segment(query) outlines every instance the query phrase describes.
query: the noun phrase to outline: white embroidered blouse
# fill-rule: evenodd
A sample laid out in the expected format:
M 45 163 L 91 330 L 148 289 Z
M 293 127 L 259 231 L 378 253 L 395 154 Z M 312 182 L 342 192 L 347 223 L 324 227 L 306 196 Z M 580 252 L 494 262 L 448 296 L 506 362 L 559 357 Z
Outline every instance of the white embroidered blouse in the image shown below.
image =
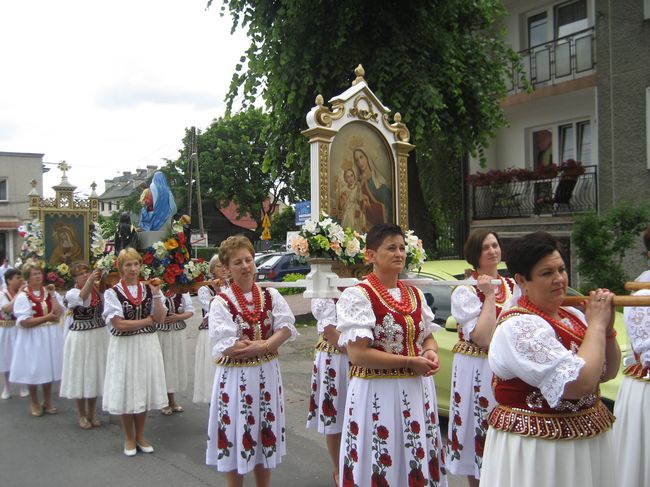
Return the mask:
M 650 307 L 624 307 L 624 318 L 625 324 L 632 348 L 640 357 L 640 363 L 645 367 L 650 367 Z M 650 295 L 650 290 L 639 290 L 633 295 Z
M 538 388 L 551 407 L 557 407 L 562 397 L 566 384 L 575 380 L 586 361 L 576 355 L 576 350 L 567 350 L 557 338 L 551 325 L 541 317 L 529 314 L 510 317 L 497 327 L 491 342 L 488 357 L 490 367 L 496 376 L 505 380 L 518 378 L 531 385 Z M 576 308 L 567 308 L 585 324 L 585 316 Z
M 342 347 L 361 338 L 367 338 L 374 340 L 373 330 L 376 324 L 376 319 L 371 302 L 366 296 L 360 287 L 355 286 L 344 289 L 336 305 L 337 321 L 337 330 L 341 333 L 338 344 Z M 422 307 L 423 336 L 439 331 L 443 328 L 434 323 L 434 314 L 426 302 L 421 291 L 417 289 Z M 393 298 L 399 301 L 401 297 L 401 292 L 399 288 L 390 288 L 389 292 Z
M 451 315 L 456 319 L 459 329 L 467 341 L 476 327 L 483 305 L 473 286 L 459 286 L 454 289 L 451 298 Z M 522 296 L 519 287 L 515 284 L 512 297 L 508 302 L 503 304 L 503 310 L 507 309 L 513 305 Z
M 222 299 L 214 299 L 210 305 L 209 318 L 209 336 L 213 344 L 212 355 L 215 358 L 219 357 L 222 353 L 232 347 L 239 338 L 239 325 L 233 321 L 232 313 Z M 282 328 L 286 328 L 292 333 L 288 341 L 293 341 L 298 335 L 295 325 L 295 318 L 287 302 L 275 288 L 268 289 L 272 303 L 272 328 L 274 332 Z M 230 287 L 222 291 L 239 311 L 241 309 Z M 252 301 L 252 293 L 248 292 L 243 294 L 247 301 Z
M 335 325 L 336 327 L 337 322 L 336 305 L 333 299 L 329 298 L 315 298 L 311 300 L 311 310 L 314 317 L 317 321 L 317 330 L 319 334 L 324 333 L 325 327 L 329 325 Z

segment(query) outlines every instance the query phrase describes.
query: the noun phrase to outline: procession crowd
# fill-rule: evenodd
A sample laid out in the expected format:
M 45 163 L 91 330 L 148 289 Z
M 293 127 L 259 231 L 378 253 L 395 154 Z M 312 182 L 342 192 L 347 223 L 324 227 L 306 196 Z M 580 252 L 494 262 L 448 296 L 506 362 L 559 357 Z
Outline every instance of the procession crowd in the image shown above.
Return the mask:
M 458 322 L 459 342 L 454 346 L 449 423 L 445 439 L 439 425 L 434 376 L 440 367 L 435 334 L 439 328 L 421 290 L 398 279 L 406 260 L 404 233 L 396 224 L 378 224 L 366 234 L 366 259 L 373 269 L 360 284 L 344 289 L 338 299 L 312 299 L 311 308 L 318 325 L 306 426 L 324 435 L 331 462 L 332 484 L 344 486 L 447 486 L 447 474 L 466 475 L 471 486 L 650 486 L 650 423 L 643 417 L 650 404 L 650 307 L 626 307 L 625 320 L 636 361 L 626 369 L 613 415 L 600 399 L 599 384 L 617 376 L 621 358 L 614 327 L 613 293 L 606 289 L 592 290 L 582 309 L 561 306 L 569 284 L 561 247 L 555 238 L 541 231 L 526 235 L 510 243 L 506 262 L 511 278 L 498 275 L 502 247 L 497 233 L 480 228 L 471 234 L 464 248 L 476 284 L 458 286 L 452 293 L 452 314 Z M 163 292 L 157 284 L 140 282 L 141 255 L 128 247 L 116 259 L 121 281 L 102 293 L 97 286 L 102 273 L 81 262 L 72 266 L 75 285 L 62 299 L 53 288 L 45 286 L 42 268 L 34 264 L 4 271 L 5 289 L 0 295 L 0 371 L 5 373 L 5 389 L 10 381 L 27 387 L 32 416 L 55 414 L 51 385 L 60 380 L 60 396 L 76 400 L 82 430 L 101 426 L 96 413 L 99 395 L 102 410 L 121 417 L 124 456 L 155 452 L 145 435 L 147 412 L 159 409 L 166 415 L 184 411 L 174 396 L 187 386 L 186 322 L 195 312 L 189 294 Z M 254 248 L 248 238 L 237 236 L 226 239 L 210 262 L 211 282 L 197 291 L 203 315 L 196 344 L 193 401 L 210 404 L 205 463 L 224 473 L 228 486 L 243 486 L 244 476 L 252 471 L 257 486 L 271 485 L 271 473 L 287 452 L 283 389 L 278 349 L 297 336 L 294 316 L 282 295 L 272 288 L 261 289 L 255 282 Z M 643 237 L 650 258 L 650 228 Z M 636 280 L 650 282 L 650 270 Z

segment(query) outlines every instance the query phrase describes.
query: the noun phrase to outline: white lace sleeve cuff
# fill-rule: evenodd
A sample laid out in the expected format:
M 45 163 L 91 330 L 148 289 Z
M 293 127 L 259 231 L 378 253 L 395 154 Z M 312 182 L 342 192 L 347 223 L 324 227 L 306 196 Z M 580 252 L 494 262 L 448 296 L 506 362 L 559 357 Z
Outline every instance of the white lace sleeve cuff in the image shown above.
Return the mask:
M 293 341 L 299 335 L 295 327 L 295 317 L 284 297 L 274 288 L 270 288 L 269 291 L 272 300 L 273 328 L 274 332 L 282 328 L 285 328 L 289 330 L 291 334 L 287 341 Z
M 567 383 L 574 381 L 578 378 L 580 371 L 585 364 L 585 360 L 575 354 L 573 356 L 557 364 L 553 372 L 545 378 L 545 380 L 540 384 L 539 389 L 551 407 L 555 407 L 563 396 L 565 387 Z
M 645 366 L 650 365 L 650 308 L 646 307 L 628 307 L 624 309 L 624 318 L 626 327 L 633 351 L 640 355 L 641 363 Z M 633 294 L 636 295 L 650 295 L 650 290 L 643 290 Z
M 183 312 L 190 312 L 193 314 L 196 312 L 192 303 L 191 297 L 189 293 L 183 293 L 182 298 Z
M 365 328 L 349 328 L 341 332 L 338 342 L 338 346 L 343 347 L 347 345 L 348 343 L 353 342 L 360 338 L 368 338 L 372 341 L 374 341 L 374 336 L 372 330 Z
M 333 299 L 314 298 L 311 302 L 311 310 L 314 317 L 317 321 L 317 330 L 319 334 L 323 333 L 326 326 L 331 325 L 337 325 L 336 305 Z
M 198 291 L 198 296 L 199 302 L 203 310 L 207 313 L 209 310 L 209 306 L 213 296 L 210 292 L 209 286 L 201 286 Z

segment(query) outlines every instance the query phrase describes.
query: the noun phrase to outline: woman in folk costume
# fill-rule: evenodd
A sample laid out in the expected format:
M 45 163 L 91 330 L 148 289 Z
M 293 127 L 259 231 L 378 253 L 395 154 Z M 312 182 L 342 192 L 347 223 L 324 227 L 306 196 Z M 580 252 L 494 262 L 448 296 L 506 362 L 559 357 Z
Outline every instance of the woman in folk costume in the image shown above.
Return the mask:
M 17 335 L 11 364 L 10 381 L 15 383 L 28 384 L 31 401 L 31 413 L 35 416 L 42 416 L 44 412 L 54 415 L 57 411 L 52 402 L 52 383 L 61 379 L 63 347 L 63 334 L 59 322 L 63 309 L 61 299 L 52 286 L 43 287 L 44 276 L 42 268 L 35 264 L 28 264 L 22 267 L 23 278 L 27 281 L 27 286 L 18 296 L 14 304 L 14 313 L 16 317 Z M 43 405 L 39 404 L 37 389 L 37 385 L 43 385 Z
M 650 410 L 650 307 L 625 307 L 624 312 L 625 324 L 634 354 L 635 362 L 624 369 L 624 375 L 615 404 L 614 413 L 617 420 L 614 426 L 614 445 L 616 453 L 617 477 L 619 485 L 650 486 L 650 459 L 647 454 L 650 449 L 650 420 L 647 415 Z M 645 231 L 643 238 L 648 258 L 650 259 L 650 228 Z M 646 270 L 635 280 L 641 282 L 650 282 L 650 271 Z M 636 291 L 635 295 L 650 295 L 650 289 Z
M 109 336 L 105 329 L 106 325 L 102 316 L 103 308 L 102 297 L 95 284 L 102 276 L 101 270 L 92 271 L 87 263 L 74 263 L 70 269 L 75 282 L 75 287 L 67 292 L 65 298 L 69 311 L 66 317 L 65 326 L 69 331 L 65 341 L 63 359 L 63 367 L 60 396 L 76 400 L 79 416 L 78 424 L 83 430 L 102 425 L 96 416 L 96 400 L 103 392 Z
M 339 460 L 341 437 L 347 392 L 349 368 L 349 362 L 345 348 L 337 345 L 340 334 L 337 330 L 336 300 L 332 299 L 326 299 L 316 298 L 311 300 L 311 311 L 317 322 L 319 337 L 316 348 L 312 374 L 311 389 L 307 422 L 307 428 L 312 428 L 325 435 L 327 446 L 334 468 L 334 481 L 338 485 Z
M 456 287 L 451 298 L 451 312 L 458 323 L 459 342 L 453 347 L 454 357 L 452 377 L 447 448 L 447 468 L 450 474 L 467 476 L 470 486 L 478 487 L 489 413 L 496 404 L 491 386 L 492 374 L 487 360 L 490 341 L 499 315 L 518 289 L 513 279 L 500 277 L 496 267 L 501 261 L 501 249 L 498 234 L 486 229 L 478 229 L 471 233 L 464 247 L 465 257 L 474 269 L 472 276 L 478 281 L 477 285 Z M 489 282 L 497 278 L 501 283 L 495 286 Z
M 612 300 L 613 294 L 604 288 L 592 291 L 585 305 L 585 314 L 576 309 L 561 307 L 568 285 L 568 278 L 558 240 L 545 232 L 536 232 L 512 241 L 508 249 L 507 264 L 523 294 L 515 306 L 502 313 L 490 345 L 489 364 L 494 373 L 494 388 L 497 405 L 490 414 L 480 485 L 505 487 L 606 486 L 617 485 L 613 465 L 614 454 L 611 427 L 615 419 L 599 398 L 599 384 L 616 376 L 620 361 L 620 350 L 614 338 Z
M 167 314 L 163 322 L 156 324 L 157 335 L 159 339 L 163 356 L 165 379 L 167 389 L 168 405 L 162 408 L 161 413 L 168 416 L 175 412 L 183 412 L 184 408 L 176 403 L 175 393 L 183 391 L 187 386 L 188 373 L 187 368 L 187 359 L 185 349 L 187 323 L 184 321 L 194 316 L 194 309 L 189 293 L 165 293 L 166 300 Z
M 203 318 L 199 328 L 195 350 L 194 383 L 193 402 L 198 403 L 209 403 L 211 399 L 214 376 L 216 365 L 212 356 L 212 346 L 210 340 L 208 329 L 208 319 L 211 302 L 215 295 L 225 291 L 228 284 L 226 279 L 228 272 L 226 268 L 219 259 L 218 255 L 215 254 L 210 260 L 209 265 L 209 270 L 213 280 L 210 285 L 200 287 L 198 291 L 198 298 L 202 308 Z
M 397 278 L 406 263 L 406 249 L 404 235 L 400 227 L 393 224 L 380 224 L 371 228 L 366 237 L 366 256 L 374 270 L 361 284 L 344 290 L 337 304 L 337 328 L 340 333 L 339 346 L 345 346 L 352 364 L 346 402 L 343 435 L 340 456 L 340 480 L 342 486 L 397 485 L 446 486 L 443 446 L 439 429 L 435 386 L 432 375 L 438 371 L 437 343 L 431 333 L 441 328 L 433 323 L 434 316 L 418 289 L 404 284 Z
M 233 279 L 230 287 L 213 299 L 209 316 L 209 333 L 214 344 L 213 355 L 217 360 L 209 417 L 206 463 L 215 466 L 218 471 L 225 472 L 228 487 L 243 486 L 244 474 L 253 470 L 257 487 L 270 485 L 271 469 L 277 466 L 286 452 L 286 446 L 283 391 L 277 350 L 286 341 L 297 335 L 294 325 L 295 319 L 286 301 L 275 289 L 261 290 L 255 283 L 254 248 L 245 236 L 232 236 L 220 244 L 219 259 L 229 270 Z
M 10 391 L 10 372 L 11 364 L 17 331 L 16 322 L 16 318 L 14 314 L 14 304 L 23 285 L 23 279 L 19 270 L 10 268 L 4 273 L 5 286 L 0 293 L 0 370 L 4 375 L 4 384 L 1 396 L 2 400 L 11 398 Z M 25 397 L 29 394 L 26 385 L 21 384 L 20 389 L 20 396 Z
M 155 334 L 155 324 L 163 322 L 166 315 L 165 298 L 160 289 L 160 284 L 152 282 L 147 286 L 139 281 L 139 276 L 142 258 L 138 252 L 131 247 L 120 251 L 116 263 L 122 280 L 104 293 L 104 320 L 110 327 L 111 334 L 107 359 L 103 398 L 103 409 L 111 414 L 120 415 L 124 434 L 124 455 L 135 456 L 138 450 L 151 454 L 155 449 L 145 440 L 144 433 L 147 411 L 164 407 L 167 403 L 163 358 L 159 341 Z

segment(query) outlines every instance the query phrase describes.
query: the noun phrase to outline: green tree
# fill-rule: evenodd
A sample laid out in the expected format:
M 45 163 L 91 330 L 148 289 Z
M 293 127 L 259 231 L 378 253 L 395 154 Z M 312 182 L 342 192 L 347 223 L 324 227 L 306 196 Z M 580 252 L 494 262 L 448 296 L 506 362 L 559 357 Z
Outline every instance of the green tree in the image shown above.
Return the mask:
M 293 176 L 291 171 L 280 168 L 273 175 L 263 169 L 263 159 L 267 146 L 264 135 L 267 131 L 269 116 L 259 109 L 250 108 L 236 114 L 229 114 L 214 120 L 210 127 L 197 136 L 198 158 L 202 197 L 206 201 L 210 200 L 222 207 L 226 206 L 232 201 L 238 205 L 239 216 L 250 214 L 258 223 L 258 228 L 261 232 L 262 202 L 269 197 L 272 209 L 280 201 L 295 198 L 295 191 L 292 185 Z M 187 205 L 188 163 L 190 152 L 190 133 L 187 129 L 180 157 L 174 161 L 168 160 L 163 169 L 174 192 L 179 210 Z
M 270 231 L 273 242 L 285 244 L 287 232 L 299 230 L 299 227 L 295 225 L 295 209 L 291 206 L 287 206 L 278 212 L 271 221 Z
M 115 235 L 120 216 L 120 212 L 115 211 L 108 216 L 99 215 L 98 221 L 101 228 L 102 236 L 105 239 L 113 239 Z
M 650 220 L 650 208 L 645 205 L 635 205 L 625 202 L 619 204 L 603 214 L 599 215 L 594 213 L 582 216 L 577 218 L 573 228 L 572 239 L 575 245 L 578 258 L 578 270 L 588 280 L 588 284 L 582 287 L 591 289 L 595 286 L 609 289 L 618 293 L 625 293 L 624 286 L 626 278 L 622 263 L 626 253 L 635 243 L 639 236 L 647 227 Z
M 271 116 L 264 165 L 273 173 L 289 168 L 297 173 L 296 187 L 305 198 L 309 171 L 307 142 L 299 130 L 306 128 L 305 115 L 313 105 L 316 95 L 333 96 L 350 86 L 352 71 L 360 63 L 364 65 L 371 88 L 386 105 L 401 113 L 411 132 L 418 153 L 409 160 L 410 206 L 417 211 L 410 220 L 417 232 L 432 245 L 433 232 L 416 226 L 424 220 L 432 222 L 442 213 L 447 217 L 461 218 L 463 174 L 462 166 L 468 153 L 477 153 L 505 122 L 499 102 L 505 95 L 504 79 L 511 74 L 511 67 L 518 57 L 505 43 L 500 19 L 507 13 L 499 0 L 452 0 L 393 2 L 379 2 L 367 0 L 223 0 L 221 11 L 232 15 L 233 30 L 240 26 L 247 30 L 251 44 L 235 69 L 227 99 L 229 109 L 242 94 L 244 107 L 253 104 L 261 95 Z

